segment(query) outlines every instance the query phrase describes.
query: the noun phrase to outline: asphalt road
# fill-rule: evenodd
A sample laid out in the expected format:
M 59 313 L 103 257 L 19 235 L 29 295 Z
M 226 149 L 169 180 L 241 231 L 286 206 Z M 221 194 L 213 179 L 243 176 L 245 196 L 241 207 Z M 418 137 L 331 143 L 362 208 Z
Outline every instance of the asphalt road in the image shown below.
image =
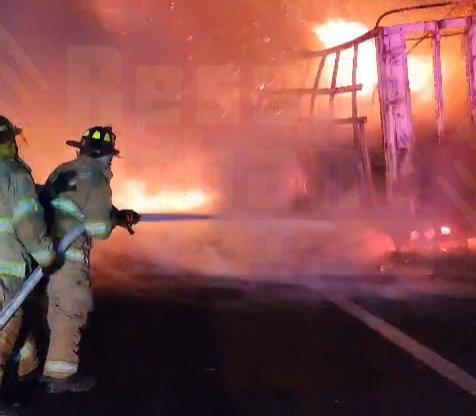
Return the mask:
M 99 386 L 91 393 L 47 396 L 40 389 L 22 390 L 18 397 L 23 403 L 18 409 L 19 415 L 165 415 L 273 415 L 322 415 L 471 416 L 476 415 L 476 366 L 476 299 L 421 295 L 387 298 L 375 294 L 321 293 L 294 286 L 266 284 L 189 284 L 170 281 L 166 284 L 122 291 L 99 290 L 96 297 L 96 308 L 83 348 L 83 371 L 97 375 Z

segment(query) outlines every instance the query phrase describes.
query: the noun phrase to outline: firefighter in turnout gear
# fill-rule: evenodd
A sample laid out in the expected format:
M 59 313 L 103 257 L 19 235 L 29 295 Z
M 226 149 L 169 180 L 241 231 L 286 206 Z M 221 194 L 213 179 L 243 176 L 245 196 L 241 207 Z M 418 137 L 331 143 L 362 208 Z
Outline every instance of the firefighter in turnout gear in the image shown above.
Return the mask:
M 2 179 L 0 183 L 0 305 L 3 309 L 20 288 L 24 279 L 32 270 L 33 261 L 37 263 L 43 268 L 48 268 L 53 265 L 55 258 L 52 240 L 47 236 L 47 229 L 44 219 L 43 209 L 38 199 L 30 168 L 19 158 L 16 136 L 21 134 L 21 130 L 12 124 L 7 118 L 0 116 L 0 175 Z M 6 363 L 14 348 L 20 330 L 23 313 L 21 308 L 0 332 L 0 383 L 3 378 Z M 20 370 L 25 374 L 35 369 L 37 362 L 35 349 L 28 341 L 21 352 L 24 369 Z
M 93 239 L 104 240 L 108 238 L 116 224 L 130 230 L 140 220 L 139 215 L 130 209 L 120 211 L 113 207 L 110 183 L 112 176 L 111 166 L 113 157 L 120 153 L 115 146 L 116 137 L 110 127 L 94 127 L 84 133 L 80 142 L 68 140 L 67 144 L 80 149 L 76 159 L 61 165 L 51 174 L 42 193 L 42 201 L 47 207 L 47 219 L 50 235 L 54 241 L 59 241 L 76 225 L 83 224 L 87 232 L 65 253 L 64 264 L 60 270 L 51 276 L 48 285 L 48 323 L 50 330 L 50 342 L 44 369 L 43 381 L 47 382 L 49 393 L 58 393 L 66 391 L 85 391 L 94 387 L 94 379 L 81 376 L 78 372 L 81 332 L 87 322 L 88 314 L 93 310 L 93 300 L 90 282 L 90 256 Z M 69 179 L 70 191 L 57 193 L 53 185 L 60 175 Z

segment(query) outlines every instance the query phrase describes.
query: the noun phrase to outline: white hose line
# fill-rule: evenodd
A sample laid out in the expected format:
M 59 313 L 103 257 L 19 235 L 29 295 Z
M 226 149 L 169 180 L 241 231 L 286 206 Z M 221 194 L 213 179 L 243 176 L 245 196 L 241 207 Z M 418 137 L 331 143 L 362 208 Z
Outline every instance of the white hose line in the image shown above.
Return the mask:
M 37 285 L 40 282 L 44 275 L 43 271 L 41 267 L 37 267 L 33 273 L 27 278 L 21 288 L 9 303 L 0 313 L 0 331 L 6 325 L 21 306 Z M 80 225 L 72 229 L 61 241 L 58 247 L 58 254 L 63 255 L 68 249 L 85 231 L 84 226 Z

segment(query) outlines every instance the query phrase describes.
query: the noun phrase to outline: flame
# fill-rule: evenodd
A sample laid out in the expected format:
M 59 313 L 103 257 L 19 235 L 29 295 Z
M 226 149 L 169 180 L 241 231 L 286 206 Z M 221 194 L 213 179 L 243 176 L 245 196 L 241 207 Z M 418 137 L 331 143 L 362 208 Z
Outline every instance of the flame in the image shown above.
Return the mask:
M 340 19 L 330 20 L 323 25 L 313 28 L 314 32 L 325 47 L 330 48 L 348 42 L 368 32 L 368 28 L 363 24 L 356 22 L 350 22 Z M 365 64 L 365 71 L 358 70 L 358 83 L 363 84 L 363 93 L 371 93 L 377 84 L 377 74 L 376 51 L 375 45 L 373 41 L 368 41 L 359 46 L 359 69 Z M 337 85 L 340 86 L 352 85 L 353 49 L 349 49 L 342 52 L 340 56 L 339 65 L 339 69 L 337 77 Z M 326 63 L 325 73 L 330 80 L 334 66 L 334 62 L 330 59 Z
M 116 201 L 118 205 L 133 209 L 141 213 L 162 212 L 189 212 L 205 208 L 210 205 L 212 198 L 208 193 L 201 189 L 177 190 L 164 190 L 153 193 L 148 192 L 146 183 L 134 180 L 125 181 L 124 187 L 118 193 L 116 197 Z
M 476 237 L 472 237 L 467 239 L 467 246 L 470 251 L 476 252 Z
M 358 22 L 346 21 L 342 19 L 332 19 L 322 25 L 314 27 L 313 31 L 325 48 L 330 48 L 351 41 L 360 36 L 368 32 L 369 28 L 363 24 Z M 378 81 L 376 45 L 374 40 L 370 40 L 361 44 L 359 48 L 357 82 L 363 84 L 363 94 L 371 94 L 374 90 Z M 408 61 L 410 88 L 413 92 L 431 91 L 433 86 L 432 63 L 432 59 L 414 55 L 409 55 Z M 341 53 L 337 78 L 337 86 L 346 86 L 352 84 L 353 53 L 352 48 Z M 334 60 L 330 59 L 326 62 L 325 75 L 330 81 L 334 66 Z
M 433 82 L 433 65 L 432 58 L 412 55 L 408 55 L 409 84 L 411 91 L 421 93 L 420 98 L 430 99 L 432 97 L 434 85 Z
M 440 232 L 442 236 L 447 236 L 451 235 L 452 231 L 450 227 L 448 226 L 441 226 Z

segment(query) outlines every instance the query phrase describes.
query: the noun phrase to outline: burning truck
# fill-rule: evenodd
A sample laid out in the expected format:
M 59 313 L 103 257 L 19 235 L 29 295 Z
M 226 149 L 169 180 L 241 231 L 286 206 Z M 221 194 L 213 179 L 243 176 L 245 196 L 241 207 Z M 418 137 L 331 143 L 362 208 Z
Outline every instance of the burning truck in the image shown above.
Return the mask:
M 341 143 L 355 155 L 351 169 L 355 173 L 358 203 L 369 216 L 394 221 L 397 225 L 390 232 L 399 251 L 416 250 L 446 252 L 473 249 L 476 224 L 475 194 L 476 188 L 476 172 L 474 168 L 474 124 L 476 113 L 476 16 L 469 2 L 452 2 L 420 5 L 392 10 L 382 15 L 372 29 L 360 23 L 341 19 L 332 19 L 312 29 L 323 49 L 304 53 L 301 63 L 306 74 L 304 84 L 294 88 L 273 89 L 270 83 L 259 87 L 263 96 L 281 100 L 285 97 L 300 107 L 299 124 L 308 136 L 327 134 L 338 147 Z M 385 18 L 427 9 L 434 11 L 439 17 L 431 20 L 385 26 Z M 322 191 L 322 186 L 335 187 L 337 173 L 326 165 L 325 180 L 316 181 L 314 189 Z M 338 204 L 331 188 L 331 210 L 340 213 Z M 272 106 L 274 100 L 267 98 L 266 104 Z M 311 182 L 307 187 L 311 195 L 313 187 Z M 342 215 L 353 215 L 348 210 Z
M 126 179 L 116 193 L 117 203 L 127 202 L 143 212 L 197 212 L 236 209 L 248 219 L 253 217 L 255 209 L 265 216 L 277 214 L 268 229 L 259 221 L 230 233 L 235 217 L 227 216 L 226 231 L 214 225 L 174 244 L 196 254 L 187 256 L 187 269 L 209 273 L 225 270 L 227 274 L 251 274 L 264 269 L 270 275 L 285 269 L 282 265 L 271 267 L 276 258 L 288 265 L 292 276 L 303 264 L 315 273 L 322 273 L 321 256 L 332 265 L 323 269 L 335 271 L 346 255 L 353 260 L 359 251 L 357 263 L 372 261 L 383 252 L 423 253 L 430 256 L 473 250 L 476 222 L 476 175 L 473 137 L 476 108 L 476 18 L 471 7 L 462 7 L 461 2 L 447 2 L 400 9 L 384 13 L 373 28 L 356 21 L 333 17 L 320 23 L 306 22 L 306 33 L 316 47 L 311 51 L 299 52 L 268 65 L 226 65 L 207 69 L 210 80 L 203 92 L 197 87 L 196 100 L 201 110 L 217 115 L 213 120 L 219 128 L 210 127 L 206 132 L 192 130 L 190 143 L 221 141 L 234 150 L 216 166 L 220 183 L 219 189 L 204 187 L 199 180 L 182 185 L 175 162 L 166 175 L 168 188 L 159 192 L 145 186 L 144 182 Z M 198 169 L 198 165 L 210 166 L 207 148 L 193 152 L 181 171 L 193 171 L 196 178 L 214 175 Z M 337 226 L 328 231 L 311 232 L 307 225 L 301 229 L 293 223 L 302 216 Z M 161 262 L 173 264 L 182 255 L 162 249 Z M 428 20 L 411 19 L 416 10 L 432 10 Z M 414 23 L 386 24 L 388 19 L 399 20 L 402 14 Z M 256 245 L 269 247 L 269 253 L 252 249 Z M 293 209 L 292 215 L 284 217 L 279 209 Z M 269 48 L 273 39 L 264 36 L 261 41 Z M 250 123 L 242 123 L 247 111 L 251 112 Z M 249 94 L 239 96 L 237 85 Z M 263 258 L 256 262 L 254 252 L 260 252 Z M 231 194 L 234 202 L 222 203 Z M 184 83 L 172 96 L 180 95 Z M 316 150 L 309 158 L 309 148 Z

